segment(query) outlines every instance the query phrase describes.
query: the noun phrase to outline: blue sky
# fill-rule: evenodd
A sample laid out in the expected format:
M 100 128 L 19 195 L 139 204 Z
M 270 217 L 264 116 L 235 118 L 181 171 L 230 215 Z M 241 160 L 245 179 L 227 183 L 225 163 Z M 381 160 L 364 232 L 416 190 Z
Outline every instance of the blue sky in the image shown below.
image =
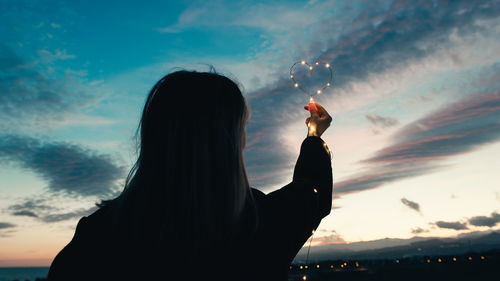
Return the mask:
M 250 106 L 251 116 L 247 129 L 246 163 L 251 185 L 268 193 L 290 182 L 301 142 L 306 134 L 304 105 L 308 97 L 293 87 L 288 75 L 289 67 L 297 60 L 330 62 L 334 71 L 333 85 L 316 98 L 333 116 L 333 125 L 323 136 L 333 152 L 334 186 L 334 210 L 322 223 L 313 243 L 317 248 L 332 243 L 346 243 L 391 237 L 405 239 L 415 236 L 451 237 L 469 232 L 499 230 L 500 192 L 498 173 L 500 150 L 500 48 L 499 1 L 312 1 L 152 1 L 0 1 L 0 96 L 0 243 L 8 246 L 0 254 L 0 265 L 46 265 L 69 240 L 80 217 L 91 213 L 97 200 L 114 196 L 121 190 L 125 176 L 135 158 L 133 136 L 147 92 L 161 76 L 180 68 L 207 72 L 209 64 L 239 83 Z M 319 75 L 310 80 L 311 84 L 322 84 L 325 78 Z M 190 100 L 181 93 L 175 103 Z

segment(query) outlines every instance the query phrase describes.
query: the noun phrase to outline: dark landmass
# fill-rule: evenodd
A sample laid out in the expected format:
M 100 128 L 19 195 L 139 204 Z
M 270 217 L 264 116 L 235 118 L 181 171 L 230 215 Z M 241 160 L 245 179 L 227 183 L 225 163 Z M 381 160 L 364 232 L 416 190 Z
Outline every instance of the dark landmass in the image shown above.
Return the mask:
M 354 281 L 409 281 L 478 280 L 498 280 L 498 275 L 500 268 L 500 250 L 495 250 L 482 253 L 467 253 L 460 255 L 418 256 L 395 259 L 332 260 L 309 264 L 292 264 L 289 277 L 289 281 L 296 280 L 308 280 L 312 281 L 329 280 L 341 281 L 345 280 Z
M 335 260 L 338 259 L 392 259 L 419 256 L 457 255 L 469 252 L 484 252 L 497 249 L 500 249 L 500 232 L 495 231 L 489 232 L 476 232 L 464 234 L 455 238 L 434 238 L 416 237 L 409 239 L 393 239 L 389 238 L 371 241 L 350 243 L 351 244 L 334 244 L 317 247 L 311 247 L 309 261 Z M 307 249 L 305 246 L 294 259 L 294 263 L 300 263 L 306 261 L 306 255 Z

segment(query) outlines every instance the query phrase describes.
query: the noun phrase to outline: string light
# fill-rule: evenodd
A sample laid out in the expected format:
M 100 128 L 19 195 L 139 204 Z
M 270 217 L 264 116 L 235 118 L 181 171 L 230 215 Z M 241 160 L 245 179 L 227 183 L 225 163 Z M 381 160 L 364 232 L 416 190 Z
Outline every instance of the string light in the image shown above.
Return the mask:
M 333 76 L 333 72 L 330 63 L 318 61 L 311 65 L 304 60 L 302 60 L 294 63 L 290 68 L 290 77 L 294 84 L 294 88 L 298 88 L 301 90 L 305 93 L 312 97 L 317 94 L 321 94 L 323 90 L 331 86 Z M 307 91 L 306 89 L 302 88 L 298 82 L 295 78 L 294 71 L 295 68 L 298 64 L 307 66 L 309 70 L 311 77 L 313 72 L 314 66 L 324 65 L 329 71 L 329 79 L 327 83 L 320 89 L 312 92 Z

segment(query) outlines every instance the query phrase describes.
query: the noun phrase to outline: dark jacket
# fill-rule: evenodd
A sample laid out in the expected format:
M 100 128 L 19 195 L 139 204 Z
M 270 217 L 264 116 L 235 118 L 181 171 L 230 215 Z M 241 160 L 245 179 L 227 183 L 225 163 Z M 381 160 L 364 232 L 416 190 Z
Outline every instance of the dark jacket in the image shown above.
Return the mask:
M 144 249 L 139 245 L 131 245 L 117 237 L 108 235 L 111 222 L 110 207 L 101 208 L 89 216 L 79 220 L 73 239 L 54 259 L 49 270 L 49 280 L 175 280 L 229 280 L 287 280 L 290 264 L 297 253 L 318 226 L 322 218 L 328 215 L 331 209 L 333 183 L 330 151 L 320 137 L 307 137 L 302 143 L 300 153 L 294 169 L 293 180 L 290 184 L 267 194 L 252 188 L 253 194 L 258 212 L 259 222 L 257 230 L 252 236 L 242 235 L 239 245 L 231 245 L 231 254 L 219 255 L 217 250 L 209 252 L 205 258 L 200 258 L 199 265 L 183 268 L 175 257 L 168 256 L 169 245 L 156 249 Z

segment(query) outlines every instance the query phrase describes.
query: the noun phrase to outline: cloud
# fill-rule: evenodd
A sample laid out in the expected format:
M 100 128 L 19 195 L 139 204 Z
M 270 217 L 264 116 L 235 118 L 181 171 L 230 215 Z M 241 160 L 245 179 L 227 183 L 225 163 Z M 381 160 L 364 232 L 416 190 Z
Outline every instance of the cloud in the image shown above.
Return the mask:
M 469 228 L 466 225 L 466 223 L 456 222 L 437 221 L 436 223 L 435 221 L 435 225 L 441 228 L 451 229 L 458 230 L 464 230 Z
M 420 213 L 420 205 L 417 203 L 409 200 L 405 198 L 401 198 L 401 202 L 409 208 L 414 210 Z
M 468 221 L 469 224 L 475 226 L 482 226 L 493 227 L 499 223 L 500 223 L 500 216 L 497 212 L 493 212 L 490 216 L 477 216 L 469 218 Z
M 85 79 L 70 70 L 66 71 L 64 76 L 57 79 L 49 78 L 45 72 L 50 72 L 50 65 L 56 60 L 63 60 L 75 57 L 64 50 L 57 50 L 53 53 L 46 50 L 39 50 L 40 59 L 36 62 L 28 63 L 4 44 L 0 44 L 0 117 L 3 121 L 0 125 L 0 130 L 7 132 L 18 131 L 27 127 L 32 130 L 38 130 L 45 129 L 55 124 L 67 125 L 64 121 L 69 117 L 76 119 L 84 119 L 89 118 L 82 112 L 102 99 L 85 87 Z
M 41 222 L 50 223 L 58 222 L 89 215 L 99 208 L 95 205 L 88 207 L 75 208 L 75 206 L 82 202 L 79 198 L 75 198 L 78 202 L 71 203 L 71 198 L 69 198 L 63 194 L 59 194 L 63 196 L 55 196 L 56 194 L 49 192 L 47 193 L 38 195 L 33 198 L 25 198 L 19 203 L 14 204 L 7 207 L 5 210 L 14 216 L 26 216 L 35 218 Z
M 12 213 L 12 215 L 17 216 L 24 216 L 33 217 L 37 218 L 38 216 L 38 215 L 31 211 L 27 210 L 23 210 L 19 211 L 16 211 Z
M 289 30 L 294 26 L 303 26 L 313 23 L 315 19 L 303 15 L 316 10 L 303 5 L 291 3 L 284 5 L 280 3 L 265 3 L 237 2 L 228 1 L 224 2 L 216 1 L 195 1 L 195 3 L 181 13 L 177 20 L 177 22 L 169 26 L 157 28 L 157 31 L 161 33 L 178 33 L 193 28 L 215 28 L 220 29 L 222 24 L 225 27 L 231 26 L 236 27 L 242 27 L 257 28 L 261 30 L 269 32 L 276 31 L 280 32 Z
M 15 227 L 16 225 L 11 223 L 1 222 L 0 223 L 0 229 L 6 229 Z
M 403 127 L 394 134 L 392 144 L 376 152 L 373 156 L 360 162 L 368 166 L 367 170 L 344 180 L 335 183 L 335 190 L 339 194 L 376 188 L 388 183 L 437 171 L 443 167 L 439 165 L 439 161 L 449 157 L 473 151 L 487 144 L 498 141 L 500 136 L 500 91 L 496 90 L 491 92 L 471 95 L 443 107 Z
M 64 60 L 73 59 L 77 56 L 70 54 L 69 55 L 65 49 L 62 49 L 64 50 L 57 49 L 53 52 L 49 52 L 51 51 L 44 49 L 40 49 L 36 51 L 38 55 L 39 55 L 41 60 L 45 63 L 52 63 L 59 60 Z
M 345 241 L 340 234 L 339 234 L 334 230 L 322 230 L 322 232 L 326 232 L 327 235 L 316 237 L 314 237 L 310 244 L 314 244 L 314 246 L 324 245 L 340 243 L 344 243 Z
M 364 116 L 366 117 L 366 119 L 373 125 L 382 128 L 388 128 L 396 125 L 400 122 L 395 118 L 389 117 L 383 117 L 379 115 L 375 114 L 368 114 Z
M 367 172 L 361 172 L 347 179 L 335 182 L 334 185 L 335 193 L 338 195 L 356 192 L 359 192 L 375 188 L 404 179 L 418 176 L 437 171 L 442 168 L 442 166 L 434 165 L 422 165 L 418 163 L 408 163 L 403 165 L 387 165 L 372 167 Z
M 429 231 L 424 229 L 420 227 L 416 227 L 416 228 L 411 229 L 411 233 L 415 234 L 426 233 L 424 232 L 429 232 Z
M 14 204 L 8 207 L 8 210 L 16 212 L 23 211 L 32 211 L 36 212 L 41 211 L 48 211 L 56 209 L 55 207 L 51 206 L 46 203 L 46 199 L 38 198 L 36 199 L 25 199 L 23 203 Z
M 324 93 L 323 99 L 337 100 L 343 92 L 351 93 L 355 83 L 365 81 L 374 74 L 399 71 L 415 62 L 431 56 L 449 47 L 454 37 L 488 32 L 491 24 L 477 24 L 483 20 L 493 19 L 500 12 L 500 5 L 493 1 L 482 3 L 467 1 L 455 1 L 444 6 L 437 2 L 419 1 L 411 2 L 394 1 L 386 10 L 375 9 L 363 11 L 355 21 L 341 33 L 330 32 L 335 26 L 333 20 L 324 20 L 317 29 L 318 33 L 330 35 L 318 36 L 319 41 L 298 49 L 302 52 L 299 57 L 316 57 L 320 60 L 330 62 L 334 67 L 334 86 Z M 430 161 L 474 150 L 482 145 L 498 140 L 499 127 L 490 121 L 499 115 L 497 110 L 481 102 L 481 98 L 474 95 L 472 102 L 478 102 L 483 108 L 483 115 L 463 116 L 472 123 L 455 123 L 434 132 L 435 136 L 412 143 L 410 139 L 395 139 L 393 144 L 365 161 L 367 169 L 344 181 L 336 182 L 336 192 L 359 191 L 377 187 L 383 184 L 436 171 L 440 168 L 437 164 L 431 164 Z M 294 90 L 288 77 L 282 75 L 272 84 L 247 94 L 247 99 L 252 109 L 252 117 L 247 127 L 247 135 L 251 144 L 248 148 L 247 165 L 250 178 L 260 178 L 254 184 L 268 186 L 284 181 L 283 171 L 290 171 L 294 161 L 287 151 L 275 148 L 282 148 L 281 139 L 276 137 L 274 132 L 279 131 L 282 126 L 299 118 L 302 114 L 291 109 L 301 108 L 305 97 L 298 94 L 291 95 L 290 91 Z M 394 124 L 394 120 L 383 120 L 372 114 L 372 121 L 383 127 Z M 484 95 L 494 100 L 498 94 L 491 92 Z M 458 114 L 458 111 L 453 112 L 450 105 L 450 111 L 444 113 L 451 115 Z M 417 156 L 418 164 L 407 163 Z M 289 61 L 295 54 L 288 54 L 290 48 L 286 48 Z M 452 129 L 454 134 L 445 133 L 445 129 Z M 433 117 L 448 117 L 434 113 Z M 349 101 L 357 97 L 349 95 Z M 396 171 L 391 171 L 392 167 L 397 167 Z M 471 112 L 474 106 L 470 102 Z M 403 133 L 397 137 L 404 137 Z
M 75 218 L 79 218 L 83 216 L 87 216 L 96 211 L 99 208 L 96 206 L 90 207 L 92 208 L 86 209 L 82 208 L 71 212 L 58 213 L 52 214 L 48 214 L 40 218 L 43 222 L 49 223 L 58 222 Z
M 406 126 L 396 134 L 397 143 L 379 151 L 375 156 L 364 161 L 368 163 L 396 163 L 435 160 L 454 155 L 461 154 L 476 149 L 482 145 L 496 141 L 500 138 L 500 95 L 500 91 L 498 90 L 489 93 L 477 94 L 466 97 Z
M 0 139 L 0 161 L 9 164 L 16 165 L 22 168 L 28 169 L 42 177 L 48 183 L 47 188 L 53 192 L 63 192 L 70 195 L 77 196 L 111 196 L 116 194 L 118 187 L 116 181 L 121 179 L 124 174 L 124 168 L 117 165 L 110 155 L 102 154 L 86 149 L 77 145 L 64 142 L 44 142 L 30 137 L 15 135 L 3 135 Z

